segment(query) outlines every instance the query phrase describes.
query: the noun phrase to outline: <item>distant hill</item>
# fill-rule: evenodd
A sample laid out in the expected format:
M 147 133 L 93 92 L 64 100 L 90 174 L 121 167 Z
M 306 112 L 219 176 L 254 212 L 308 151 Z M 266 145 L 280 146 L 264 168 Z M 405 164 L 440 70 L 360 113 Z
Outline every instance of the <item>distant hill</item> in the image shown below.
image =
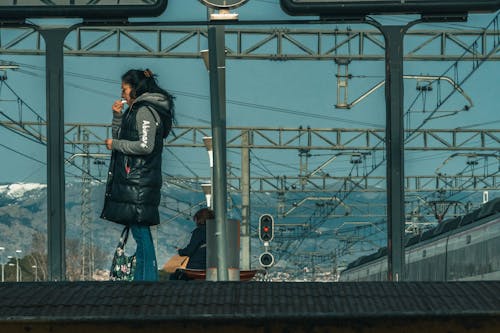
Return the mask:
M 5 256 L 14 255 L 17 249 L 22 250 L 24 255 L 30 253 L 33 234 L 38 232 L 47 234 L 47 201 L 46 185 L 42 184 L 25 183 L 19 184 L 0 185 L 0 246 L 5 247 Z M 91 214 L 90 218 L 93 235 L 93 242 L 106 256 L 101 262 L 110 263 L 114 249 L 118 241 L 123 226 L 103 220 L 99 218 L 103 200 L 104 184 L 91 184 Z M 194 229 L 194 222 L 180 216 L 152 229 L 154 239 L 157 243 L 158 259 L 160 265 L 174 253 L 174 246 L 184 246 L 190 238 L 190 230 Z M 81 183 L 69 183 L 66 187 L 66 239 L 81 239 L 82 235 L 81 218 L 82 205 L 81 192 Z M 132 236 L 130 238 L 127 252 L 135 250 L 135 246 Z M 162 220 L 171 215 L 166 208 L 161 208 Z M 175 209 L 186 209 L 187 203 L 185 207 L 175 207 Z M 105 267 L 95 267 L 97 268 L 108 269 L 105 263 Z M 190 198 L 182 198 L 188 202 Z M 188 208 L 186 214 L 190 213 Z M 67 245 L 71 243 L 67 241 Z

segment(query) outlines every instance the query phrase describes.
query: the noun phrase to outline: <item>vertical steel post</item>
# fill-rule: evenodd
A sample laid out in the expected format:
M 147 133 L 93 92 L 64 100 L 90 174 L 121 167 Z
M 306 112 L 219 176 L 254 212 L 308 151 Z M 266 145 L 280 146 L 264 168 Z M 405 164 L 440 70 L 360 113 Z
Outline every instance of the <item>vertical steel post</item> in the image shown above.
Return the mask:
M 206 220 L 206 233 L 207 247 L 206 252 L 207 250 L 206 257 L 206 281 L 217 281 L 217 253 L 216 251 L 217 245 L 215 220 Z
M 1 274 L 1 282 L 4 282 L 4 265 L 5 265 L 3 256 L 5 249 L 6 248 L 2 246 L 1 248 L 0 246 L 0 256 Z
M 235 219 L 229 219 L 226 224 L 227 240 L 228 240 L 227 245 L 228 252 L 227 255 L 227 259 L 228 281 L 240 281 L 240 221 Z
M 404 250 L 404 225 L 405 221 L 404 200 L 404 128 L 403 95 L 404 91 L 403 84 L 403 39 L 407 26 L 380 26 L 385 38 L 385 51 L 386 79 L 385 88 L 386 110 L 386 143 L 387 165 L 386 173 L 387 177 L 387 191 L 388 219 L 387 223 L 388 277 L 388 281 L 404 281 L 404 263 L 405 259 Z
M 228 281 L 227 250 L 227 230 L 225 225 L 226 221 L 227 199 L 226 151 L 226 106 L 225 83 L 225 54 L 224 25 L 217 25 L 215 26 L 209 26 L 208 33 L 209 59 L 209 68 L 211 103 L 211 117 L 214 161 L 213 176 L 213 200 L 216 226 L 217 268 L 217 281 Z
M 16 282 L 19 282 L 20 281 L 19 266 L 19 259 L 16 255 Z
M 47 125 L 47 174 L 48 248 L 48 270 L 49 280 L 56 281 L 62 281 L 66 279 L 65 251 L 65 235 L 66 231 L 65 216 L 65 191 L 64 146 L 64 96 L 63 43 L 70 29 L 64 28 L 48 28 L 39 30 L 46 43 L 46 103 Z
M 241 165 L 241 217 L 241 269 L 246 270 L 250 270 L 250 257 L 251 253 L 250 242 L 250 170 L 249 141 L 249 132 L 245 130 L 242 133 Z

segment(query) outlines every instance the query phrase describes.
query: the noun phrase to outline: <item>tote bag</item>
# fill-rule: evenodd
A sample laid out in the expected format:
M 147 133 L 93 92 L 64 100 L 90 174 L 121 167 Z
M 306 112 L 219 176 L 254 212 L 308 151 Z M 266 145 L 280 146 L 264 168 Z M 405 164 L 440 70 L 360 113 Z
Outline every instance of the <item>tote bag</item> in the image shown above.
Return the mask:
M 189 257 L 187 256 L 181 256 L 177 254 L 170 259 L 170 260 L 166 262 L 163 268 L 163 270 L 167 272 L 168 273 L 173 273 L 178 269 L 186 269 L 186 267 L 189 261 Z
M 121 234 L 120 239 L 116 248 L 112 261 L 110 272 L 110 280 L 115 281 L 132 281 L 134 277 L 134 274 L 136 266 L 136 257 L 135 253 L 130 256 L 126 256 L 124 249 L 128 239 L 129 229 L 128 226 L 123 229 Z

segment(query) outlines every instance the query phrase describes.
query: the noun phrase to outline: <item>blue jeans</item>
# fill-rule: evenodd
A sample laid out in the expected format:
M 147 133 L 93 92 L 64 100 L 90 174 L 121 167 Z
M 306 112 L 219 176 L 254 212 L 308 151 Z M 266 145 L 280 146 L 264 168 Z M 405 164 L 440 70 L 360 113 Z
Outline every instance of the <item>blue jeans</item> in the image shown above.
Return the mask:
M 154 244 L 149 226 L 133 225 L 130 228 L 137 245 L 136 254 L 136 268 L 134 276 L 134 281 L 158 281 L 158 272 Z

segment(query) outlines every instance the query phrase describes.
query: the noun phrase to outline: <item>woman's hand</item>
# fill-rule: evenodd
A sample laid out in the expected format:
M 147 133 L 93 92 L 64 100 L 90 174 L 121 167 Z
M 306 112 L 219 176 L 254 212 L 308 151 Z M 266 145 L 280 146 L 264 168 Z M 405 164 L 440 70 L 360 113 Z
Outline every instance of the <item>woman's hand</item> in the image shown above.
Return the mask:
M 112 142 L 113 140 L 109 138 L 105 140 L 105 143 L 106 147 L 108 150 L 112 150 Z
M 112 108 L 113 112 L 120 113 L 122 112 L 124 106 L 121 100 L 117 100 L 113 103 Z

